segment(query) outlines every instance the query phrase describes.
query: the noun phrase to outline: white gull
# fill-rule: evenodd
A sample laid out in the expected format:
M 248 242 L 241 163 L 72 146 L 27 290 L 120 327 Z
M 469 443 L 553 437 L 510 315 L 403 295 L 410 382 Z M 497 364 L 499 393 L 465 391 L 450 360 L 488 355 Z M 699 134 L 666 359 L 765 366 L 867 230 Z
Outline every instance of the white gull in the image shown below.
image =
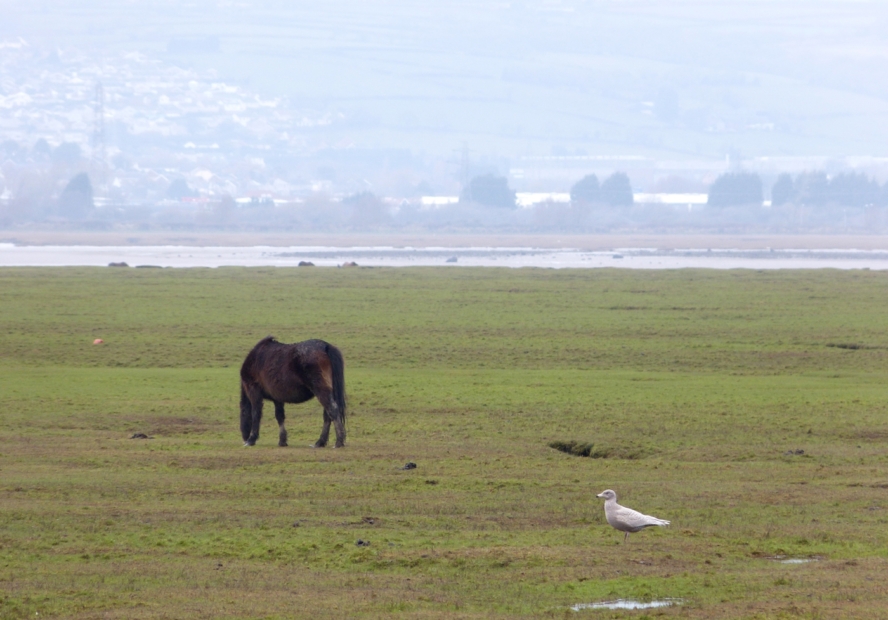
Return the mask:
M 625 533 L 624 542 L 627 542 L 629 533 L 637 532 L 651 526 L 669 526 L 670 521 L 646 515 L 618 504 L 616 493 L 608 489 L 596 496 L 605 499 L 605 512 L 607 523 L 614 528 Z

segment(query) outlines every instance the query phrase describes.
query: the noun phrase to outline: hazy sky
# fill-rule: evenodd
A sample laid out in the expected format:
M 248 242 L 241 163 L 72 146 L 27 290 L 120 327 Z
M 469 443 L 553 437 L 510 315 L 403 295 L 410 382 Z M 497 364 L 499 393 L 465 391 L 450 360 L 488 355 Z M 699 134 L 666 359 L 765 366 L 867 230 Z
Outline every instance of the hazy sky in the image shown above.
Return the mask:
M 435 154 L 452 153 L 466 143 L 479 155 L 510 157 L 558 154 L 637 154 L 665 158 L 716 158 L 733 149 L 746 155 L 884 155 L 888 135 L 888 3 L 872 1 L 604 1 L 430 2 L 333 0 L 328 2 L 80 0 L 74 2 L 5 0 L 0 3 L 0 42 L 23 38 L 32 48 L 73 49 L 110 63 L 122 53 L 137 51 L 164 63 L 214 75 L 265 97 L 285 97 L 293 106 L 338 114 L 339 121 L 313 134 L 317 140 L 369 149 L 403 148 Z M 1 87 L 8 93 L 16 87 L 7 77 Z

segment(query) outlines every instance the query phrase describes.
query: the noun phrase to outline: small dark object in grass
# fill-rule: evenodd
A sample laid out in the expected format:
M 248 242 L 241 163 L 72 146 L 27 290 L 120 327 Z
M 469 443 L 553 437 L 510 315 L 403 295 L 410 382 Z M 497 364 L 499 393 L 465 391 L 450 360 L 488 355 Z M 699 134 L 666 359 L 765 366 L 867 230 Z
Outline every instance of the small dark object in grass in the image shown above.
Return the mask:
M 125 262 L 111 262 L 107 265 L 110 267 L 128 267 L 128 264 Z
M 151 438 L 147 435 L 143 433 L 135 433 L 129 438 L 132 439 L 149 439 Z
M 555 441 L 548 444 L 551 447 L 558 450 L 575 456 L 595 458 L 605 458 L 609 455 L 603 451 L 593 451 L 594 444 L 590 443 L 583 443 L 575 441 Z
M 791 450 L 784 452 L 784 456 L 804 455 L 804 453 L 805 453 L 803 449 L 794 449 L 796 450 Z
M 355 544 L 360 547 L 367 547 L 371 545 L 370 541 L 366 541 L 362 539 L 358 539 Z
M 426 481 L 425 479 L 425 484 L 432 485 L 436 485 L 438 484 L 438 480 L 432 479 L 427 479 Z
M 375 524 L 375 519 L 371 517 L 363 517 L 361 521 L 365 524 L 371 525 Z
M 311 261 L 307 261 L 300 261 L 298 264 L 299 267 L 310 267 L 315 265 Z
M 409 470 L 416 469 L 417 467 L 416 463 L 410 462 L 408 462 L 402 467 L 398 469 L 405 470 Z
M 856 350 L 875 349 L 882 348 L 884 347 L 871 346 L 855 343 L 827 343 L 826 347 L 843 349 L 848 350 Z
M 458 258 L 454 256 L 446 259 L 445 263 L 456 263 L 458 262 Z

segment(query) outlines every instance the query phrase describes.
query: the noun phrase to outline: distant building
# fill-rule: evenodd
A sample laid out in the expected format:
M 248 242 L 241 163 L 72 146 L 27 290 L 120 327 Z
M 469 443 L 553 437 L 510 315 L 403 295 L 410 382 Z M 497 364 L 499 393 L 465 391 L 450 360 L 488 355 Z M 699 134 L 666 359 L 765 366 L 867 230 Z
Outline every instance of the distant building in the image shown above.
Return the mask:
M 521 208 L 529 208 L 541 203 L 549 202 L 560 203 L 569 203 L 571 199 L 569 193 L 555 192 L 516 192 L 516 204 Z
M 420 202 L 421 206 L 426 209 L 435 209 L 450 205 L 459 203 L 459 196 L 422 196 Z
M 695 208 L 699 209 L 706 206 L 708 199 L 708 194 L 702 193 L 635 193 L 633 196 L 636 204 L 647 205 L 661 205 L 675 207 L 686 207 L 689 211 Z

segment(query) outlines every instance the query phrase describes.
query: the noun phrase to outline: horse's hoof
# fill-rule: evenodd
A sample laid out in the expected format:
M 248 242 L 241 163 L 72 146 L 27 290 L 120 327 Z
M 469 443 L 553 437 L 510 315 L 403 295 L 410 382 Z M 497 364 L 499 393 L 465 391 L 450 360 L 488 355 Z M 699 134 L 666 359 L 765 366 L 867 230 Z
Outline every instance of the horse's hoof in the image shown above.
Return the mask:
M 255 446 L 255 442 L 252 442 L 248 441 L 244 443 L 244 447 L 250 447 Z
M 279 442 L 279 447 L 288 447 L 288 444 L 285 442 Z

